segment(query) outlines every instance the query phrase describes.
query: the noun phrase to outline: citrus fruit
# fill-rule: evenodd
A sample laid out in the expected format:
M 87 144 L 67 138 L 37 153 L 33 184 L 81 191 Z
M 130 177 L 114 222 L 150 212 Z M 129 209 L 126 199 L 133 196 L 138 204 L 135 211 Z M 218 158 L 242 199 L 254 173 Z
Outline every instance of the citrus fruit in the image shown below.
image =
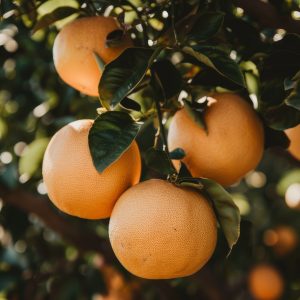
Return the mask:
M 87 95 L 94 96 L 98 96 L 98 86 L 101 76 L 101 72 L 96 60 L 95 53 L 106 63 L 110 62 L 120 55 L 125 49 L 131 46 L 130 40 L 126 35 L 120 45 L 110 48 L 106 46 L 106 38 L 108 34 L 120 28 L 117 23 L 112 17 L 95 16 L 97 17 L 88 17 L 77 19 L 63 27 L 54 40 L 53 53 L 54 65 L 60 77 L 69 85 Z
M 298 237 L 297 233 L 293 227 L 285 225 L 281 225 L 277 227 L 276 228 L 267 230 L 264 234 L 264 241 L 266 245 L 273 247 L 274 252 L 279 256 L 283 256 L 288 254 L 292 252 L 297 246 L 298 242 Z
M 291 154 L 297 159 L 300 160 L 300 125 L 297 126 L 286 130 L 285 131 L 285 132 L 290 140 L 290 144 L 288 149 Z
M 254 298 L 258 300 L 276 300 L 280 299 L 284 289 L 284 285 L 283 280 L 281 275 L 273 266 L 269 265 L 260 264 L 260 265 L 255 266 L 252 270 L 249 275 L 249 289 Z
M 240 179 L 248 172 L 257 166 L 262 156 L 264 147 L 264 136 L 263 127 L 255 112 L 250 105 L 239 96 L 231 93 L 218 93 L 209 98 L 211 103 L 207 108 L 204 114 L 204 120 L 207 127 L 207 132 L 194 121 L 185 108 L 178 111 L 174 116 L 170 124 L 168 138 L 170 149 L 181 148 L 185 151 L 186 155 L 183 160 L 189 170 L 194 177 L 203 177 L 212 179 L 223 185 L 231 185 Z
M 93 164 L 89 149 L 88 140 L 88 136 L 89 130 L 93 124 L 93 120 L 80 120 L 70 123 L 58 131 L 52 138 L 46 150 L 43 161 L 43 177 L 48 193 L 49 197 L 56 206 L 64 212 L 74 216 L 90 219 L 96 219 L 109 217 L 115 202 L 124 191 L 131 186 L 138 183 L 141 171 L 141 163 L 139 150 L 135 140 L 130 146 L 122 155 L 121 157 L 101 173 L 97 171 Z
M 112 247 L 121 264 L 130 272 L 140 277 L 150 279 L 164 279 L 188 276 L 199 270 L 209 259 L 213 253 L 216 245 L 217 233 L 216 219 L 213 211 L 207 200 L 195 190 L 188 188 L 180 188 L 164 180 L 152 179 L 135 185 L 123 193 L 115 205 L 109 222 L 109 236 Z

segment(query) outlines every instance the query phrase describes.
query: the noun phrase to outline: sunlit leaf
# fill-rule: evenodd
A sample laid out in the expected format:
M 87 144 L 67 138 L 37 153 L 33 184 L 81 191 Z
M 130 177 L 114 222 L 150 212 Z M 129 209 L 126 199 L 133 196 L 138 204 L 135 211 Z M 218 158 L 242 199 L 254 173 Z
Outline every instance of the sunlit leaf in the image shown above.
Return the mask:
M 32 31 L 32 33 L 34 33 L 39 30 L 47 27 L 60 20 L 70 16 L 74 14 L 74 13 L 78 13 L 78 9 L 73 7 L 63 6 L 65 7 L 60 7 L 49 13 L 45 15 L 39 20 L 37 22 L 34 27 Z
M 183 50 L 185 53 L 190 55 L 197 59 L 201 63 L 210 67 L 214 69 L 222 75 L 243 87 L 245 87 L 245 81 L 242 73 L 238 64 L 231 59 L 227 53 L 214 46 L 209 46 L 197 45 L 199 46 L 188 47 L 184 47 Z
M 25 148 L 24 152 L 21 157 L 19 163 L 19 173 L 28 175 L 30 178 L 36 172 L 41 165 L 44 153 L 49 142 L 49 138 L 42 138 L 35 140 Z

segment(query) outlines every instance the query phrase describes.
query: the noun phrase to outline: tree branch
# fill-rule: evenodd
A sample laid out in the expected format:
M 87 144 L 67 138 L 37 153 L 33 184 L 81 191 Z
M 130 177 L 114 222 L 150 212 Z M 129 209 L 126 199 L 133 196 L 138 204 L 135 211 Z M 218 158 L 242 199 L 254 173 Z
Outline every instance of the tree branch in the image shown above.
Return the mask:
M 295 20 L 289 15 L 280 15 L 276 9 L 272 4 L 258 0 L 233 0 L 234 4 L 244 9 L 247 14 L 249 15 L 261 25 L 266 27 L 275 28 L 281 28 L 285 30 L 290 33 L 300 33 L 300 21 Z
M 0 196 L 4 202 L 17 208 L 27 213 L 33 213 L 42 220 L 45 224 L 47 226 L 62 236 L 66 240 L 73 244 L 79 249 L 83 251 L 93 251 L 97 252 L 103 256 L 106 263 L 116 262 L 115 256 L 108 241 L 99 237 L 99 236 L 85 228 L 80 227 L 72 222 L 69 221 L 62 215 L 57 214 L 47 201 L 41 197 L 35 195 L 23 190 L 15 190 L 11 191 L 0 185 Z

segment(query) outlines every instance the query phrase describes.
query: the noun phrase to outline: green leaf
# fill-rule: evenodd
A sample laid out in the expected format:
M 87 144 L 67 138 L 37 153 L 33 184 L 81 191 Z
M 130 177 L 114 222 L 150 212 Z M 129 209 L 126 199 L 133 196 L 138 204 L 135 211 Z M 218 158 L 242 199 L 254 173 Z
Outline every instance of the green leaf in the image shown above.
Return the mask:
M 156 50 L 145 48 L 140 48 L 135 47 L 131 48 L 127 48 L 118 58 L 106 65 L 100 80 L 99 86 L 100 100 L 113 108 L 122 101 L 141 81 L 149 68 L 161 50 L 161 48 L 157 48 Z
M 287 148 L 289 147 L 290 141 L 284 131 L 278 130 L 273 129 L 267 126 L 264 127 L 265 137 L 265 149 L 272 148 L 276 147 Z
M 135 101 L 127 97 L 126 97 L 120 102 L 120 106 L 125 109 L 133 111 L 141 111 L 141 105 Z
M 119 47 L 122 45 L 124 36 L 124 31 L 120 29 L 118 29 L 109 33 L 106 38 L 106 43 L 105 43 L 108 48 Z
M 179 179 L 178 177 L 175 183 L 177 186 L 186 187 L 190 187 L 199 190 L 203 190 L 204 186 L 202 183 L 200 178 L 186 177 L 180 177 Z
M 21 157 L 19 161 L 19 173 L 28 175 L 30 178 L 37 171 L 41 164 L 43 157 L 45 151 L 49 142 L 49 138 L 41 138 L 35 140 L 25 148 L 24 152 Z
M 288 78 L 285 78 L 284 83 L 284 90 L 287 91 L 292 89 L 295 88 L 296 84 L 296 82 Z
M 183 82 L 182 77 L 180 73 L 177 69 L 169 60 L 165 59 L 154 62 L 151 68 L 151 72 L 154 72 L 158 78 L 160 82 L 163 89 L 164 95 L 159 95 L 159 96 L 162 100 L 165 94 L 166 99 L 168 99 L 177 94 L 181 91 Z M 159 92 L 159 89 L 157 88 L 157 92 Z
M 263 115 L 266 121 L 267 125 L 274 129 L 279 130 L 284 130 L 289 128 L 294 127 L 300 123 L 300 111 L 290 106 L 288 106 L 283 103 L 281 105 L 268 108 L 267 110 L 263 112 Z
M 95 121 L 89 132 L 88 138 L 90 151 L 95 168 L 100 172 L 102 172 L 120 157 L 129 147 L 135 138 L 140 128 L 141 124 L 134 121 L 128 113 L 116 111 L 110 111 L 100 115 Z
M 206 192 L 213 203 L 217 217 L 219 222 L 228 244 L 229 248 L 229 255 L 233 247 L 237 243 L 240 233 L 240 223 L 241 219 L 239 210 L 238 208 L 232 199 L 230 194 L 220 185 L 208 179 L 200 179 L 203 184 Z
M 187 38 L 189 39 L 198 40 L 196 41 L 206 40 L 212 37 L 219 31 L 223 24 L 224 18 L 224 13 L 220 12 L 206 12 L 202 14 L 201 14 L 196 22 Z
M 204 118 L 203 112 L 196 111 L 191 105 L 188 101 L 184 101 L 184 108 L 189 115 L 192 119 L 195 122 L 202 128 L 207 132 L 207 127 Z
M 300 110 L 300 81 L 298 81 L 295 86 L 291 93 L 289 95 L 285 100 L 285 103 L 289 106 L 296 108 L 298 110 Z
M 238 85 L 222 75 L 214 69 L 213 69 L 206 66 L 200 70 L 201 71 L 197 73 L 192 80 L 192 85 L 198 85 L 206 87 L 210 87 L 214 88 L 218 86 L 221 87 L 231 90 L 235 90 L 239 88 L 239 85 Z M 193 88 L 192 92 L 195 89 Z
M 245 80 L 243 75 L 238 64 L 231 59 L 227 53 L 220 49 L 213 46 L 207 46 L 197 45 L 199 46 L 188 47 L 184 47 L 183 50 L 186 54 L 190 55 L 197 59 L 199 62 L 212 68 L 222 75 L 226 77 L 241 86 L 245 88 Z
M 39 30 L 45 28 L 58 21 L 65 18 L 70 16 L 75 13 L 77 13 L 79 12 L 77 8 L 65 6 L 64 7 L 60 7 L 54 10 L 50 13 L 45 15 L 39 20 L 37 22 L 34 27 L 32 31 L 32 33 L 34 33 Z
M 171 154 L 169 154 L 171 159 L 178 160 L 180 160 L 184 158 L 186 154 L 185 155 L 185 151 L 181 148 L 178 148 L 174 149 L 174 150 L 169 153 Z
M 15 4 L 10 0 L 4 0 L 0 1 L 0 17 L 4 17 L 2 16 L 7 12 L 12 10 L 16 8 Z
M 168 156 L 166 152 L 161 150 L 158 150 L 154 148 L 151 148 L 146 151 L 145 156 L 145 162 L 148 167 L 158 173 L 166 176 L 175 172 L 176 172 L 172 164 L 168 158 Z
M 266 82 L 262 85 L 261 92 L 261 96 L 259 99 L 259 105 L 260 111 L 267 125 L 272 128 L 276 130 L 284 130 L 288 128 L 294 127 L 300 123 L 300 111 L 293 107 L 289 106 L 285 103 L 286 93 L 282 80 L 278 79 L 274 79 Z

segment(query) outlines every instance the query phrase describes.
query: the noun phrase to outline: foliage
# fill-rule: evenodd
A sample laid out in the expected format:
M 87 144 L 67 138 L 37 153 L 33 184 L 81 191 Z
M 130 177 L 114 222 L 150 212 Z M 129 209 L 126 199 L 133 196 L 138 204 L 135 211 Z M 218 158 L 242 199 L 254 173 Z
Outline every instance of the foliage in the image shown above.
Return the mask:
M 5 0 L 0 2 L 0 195 L 3 199 L 0 203 L 0 296 L 11 298 L 89 299 L 96 295 L 111 293 L 110 277 L 101 264 L 101 258 L 97 247 L 86 248 L 78 244 L 71 228 L 83 227 L 95 238 L 94 243 L 107 241 L 107 221 L 86 221 L 66 216 L 52 208 L 52 212 L 65 221 L 64 226 L 53 224 L 44 212 L 46 193 L 41 177 L 41 158 L 47 142 L 59 128 L 76 119 L 91 118 L 96 120 L 89 136 L 90 149 L 96 168 L 101 172 L 112 163 L 125 151 L 136 136 L 143 156 L 143 180 L 151 177 L 168 178 L 176 184 L 196 188 L 209 194 L 225 236 L 220 236 L 215 256 L 204 269 L 190 279 L 179 279 L 161 283 L 139 281 L 133 278 L 113 260 L 110 260 L 136 299 L 251 299 L 246 286 L 247 273 L 255 262 L 269 261 L 280 269 L 286 281 L 285 299 L 298 299 L 300 278 L 297 268 L 300 258 L 295 249 L 289 257 L 278 257 L 264 239 L 264 232 L 280 224 L 290 224 L 300 233 L 299 212 L 288 207 L 284 201 L 284 195 L 289 186 L 299 183 L 299 176 L 293 176 L 299 169 L 299 163 L 284 150 L 289 144 L 284 130 L 300 123 L 300 48 L 299 25 L 292 17 L 299 18 L 300 10 L 298 1 L 269 1 L 276 14 L 277 24 L 265 23 L 251 12 L 238 7 L 240 1 L 170 0 L 121 0 L 15 1 Z M 168 122 L 177 109 L 184 103 L 200 126 L 206 127 L 202 117 L 206 104 L 198 101 L 210 92 L 227 90 L 241 94 L 249 103 L 253 103 L 265 127 L 267 151 L 259 167 L 238 184 L 225 190 L 211 181 L 194 179 L 182 168 L 178 175 L 171 161 L 181 159 L 185 154 L 181 148 L 169 153 L 166 141 Z M 70 88 L 59 79 L 53 65 L 52 46 L 57 31 L 69 21 L 78 17 L 106 14 L 117 17 L 123 30 L 133 38 L 134 47 L 127 49 L 116 59 L 105 66 L 99 85 L 99 99 L 85 96 Z M 21 191 L 28 192 L 27 208 L 9 199 Z M 112 47 L 118 43 L 120 31 L 107 36 L 107 46 Z M 287 18 L 294 27 L 280 27 L 282 18 Z M 109 251 L 103 246 L 103 255 L 107 259 Z M 236 244 L 227 260 L 225 255 Z M 83 245 L 87 235 L 79 236 Z M 103 67 L 103 61 L 98 57 L 99 66 Z M 282 188 L 287 177 L 290 183 Z M 237 206 L 242 216 L 241 222 Z

